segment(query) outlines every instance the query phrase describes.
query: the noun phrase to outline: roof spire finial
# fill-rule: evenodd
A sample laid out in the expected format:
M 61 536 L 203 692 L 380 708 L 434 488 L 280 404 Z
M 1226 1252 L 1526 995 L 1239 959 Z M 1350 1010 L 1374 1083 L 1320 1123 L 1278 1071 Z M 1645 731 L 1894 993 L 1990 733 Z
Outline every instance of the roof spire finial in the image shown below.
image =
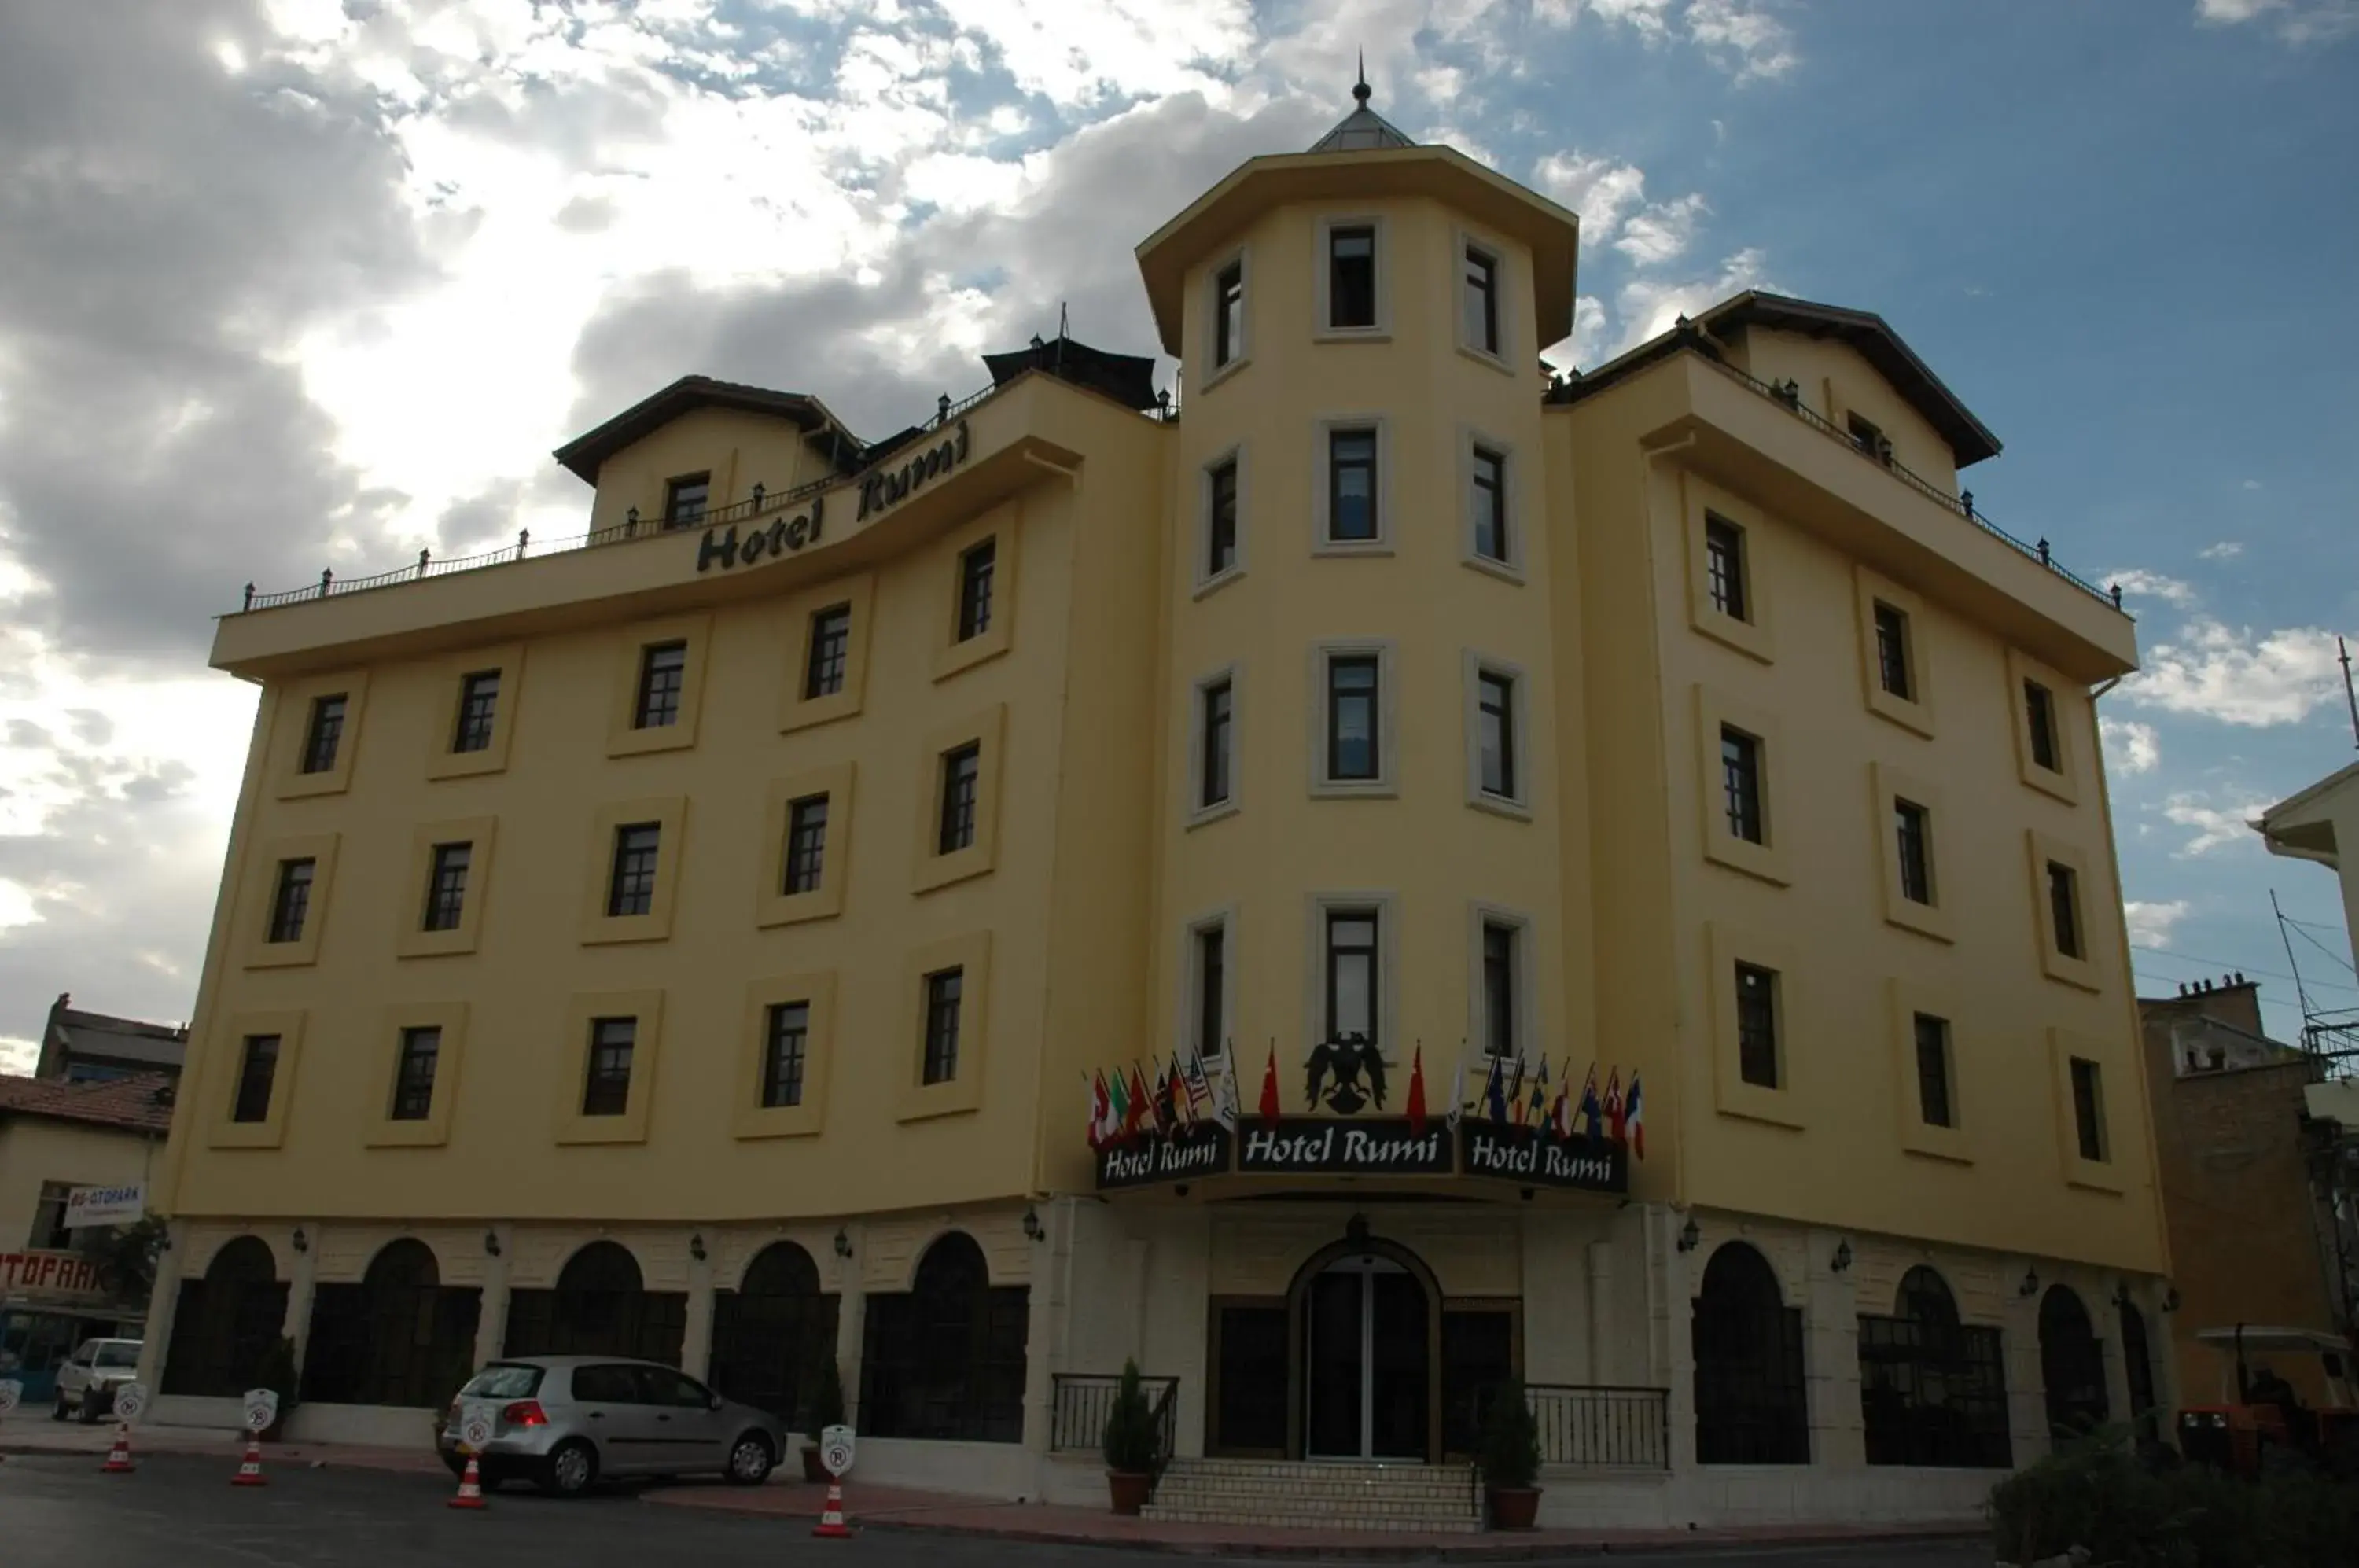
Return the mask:
M 1359 51 L 1357 80 L 1353 89 L 1353 96 L 1358 103 L 1364 105 L 1368 103 L 1372 94 L 1372 90 L 1366 81 L 1364 71 L 1364 49 Z

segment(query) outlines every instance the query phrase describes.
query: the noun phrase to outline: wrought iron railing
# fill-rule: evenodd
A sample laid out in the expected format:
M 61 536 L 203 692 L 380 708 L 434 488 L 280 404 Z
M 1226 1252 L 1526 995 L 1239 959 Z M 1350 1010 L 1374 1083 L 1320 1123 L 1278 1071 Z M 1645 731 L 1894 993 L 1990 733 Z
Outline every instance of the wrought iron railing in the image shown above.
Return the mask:
M 1119 1376 L 1057 1374 L 1053 1375 L 1050 1443 L 1052 1452 L 1071 1453 L 1098 1452 L 1102 1447 L 1105 1425 L 1122 1380 Z M 1155 1474 L 1158 1474 L 1174 1451 L 1179 1377 L 1141 1376 L 1140 1385 L 1148 1399 L 1157 1433 Z
M 1709 354 L 1701 356 L 1716 369 L 1790 412 L 1824 435 L 1873 462 L 1928 498 L 1942 506 L 2082 590 L 2120 611 L 2122 595 L 2118 584 L 2104 590 L 2054 561 L 2046 539 L 2029 544 L 2002 528 L 1975 510 L 1972 491 L 1963 490 L 1954 495 L 1911 471 L 1890 454 L 1887 444 L 1874 452 L 1865 449 L 1856 439 L 1802 401 L 1799 384 L 1789 379 L 1782 384 L 1765 382 Z
M 1538 1426 L 1542 1464 L 1553 1465 L 1665 1469 L 1669 1468 L 1668 1390 L 1659 1388 L 1527 1384 L 1526 1393 Z

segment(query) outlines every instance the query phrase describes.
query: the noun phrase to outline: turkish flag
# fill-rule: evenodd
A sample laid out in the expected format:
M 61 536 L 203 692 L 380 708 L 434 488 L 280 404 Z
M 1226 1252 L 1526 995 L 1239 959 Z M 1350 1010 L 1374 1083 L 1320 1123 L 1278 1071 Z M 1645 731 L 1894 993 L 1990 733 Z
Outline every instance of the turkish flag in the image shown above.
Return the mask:
M 1267 1126 L 1274 1127 L 1279 1119 L 1281 1110 L 1273 1045 L 1270 1051 L 1258 1105 L 1259 1115 Z
M 1412 1138 L 1422 1138 L 1427 1128 L 1427 1108 L 1425 1089 L 1421 1065 L 1421 1046 L 1413 1054 L 1412 1073 L 1407 1097 L 1407 1113 Z

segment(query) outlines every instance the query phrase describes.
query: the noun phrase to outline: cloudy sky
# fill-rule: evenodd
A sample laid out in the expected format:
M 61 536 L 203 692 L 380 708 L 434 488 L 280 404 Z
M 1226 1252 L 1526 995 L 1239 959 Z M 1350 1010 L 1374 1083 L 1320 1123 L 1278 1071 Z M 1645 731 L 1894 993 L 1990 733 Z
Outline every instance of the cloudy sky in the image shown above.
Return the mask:
M 1558 197 L 1584 218 L 1579 334 L 1552 357 L 1585 365 L 1750 284 L 1883 311 L 2008 444 L 1968 479 L 1990 516 L 2130 593 L 2147 667 L 2104 702 L 2141 988 L 2239 967 L 2291 1002 L 2270 890 L 2301 920 L 2295 956 L 2323 1006 L 2359 1006 L 2330 875 L 2265 855 L 2243 819 L 2354 756 L 2332 634 L 2359 632 L 2359 534 L 2348 470 L 2359 423 L 2359 324 L 2348 299 L 2359 235 L 2359 0 L 0 0 L 0 1062 L 22 1054 L 50 998 L 169 1021 L 190 1013 L 254 693 L 203 667 L 213 616 L 251 580 L 266 589 L 583 527 L 589 494 L 547 457 L 558 441 L 690 370 L 816 393 L 874 436 L 985 381 L 975 354 L 1050 332 L 1065 301 L 1077 336 L 1124 350 L 1153 348 L 1131 246 L 1248 155 L 1299 149 L 1344 111 L 1357 49 L 1387 116 Z

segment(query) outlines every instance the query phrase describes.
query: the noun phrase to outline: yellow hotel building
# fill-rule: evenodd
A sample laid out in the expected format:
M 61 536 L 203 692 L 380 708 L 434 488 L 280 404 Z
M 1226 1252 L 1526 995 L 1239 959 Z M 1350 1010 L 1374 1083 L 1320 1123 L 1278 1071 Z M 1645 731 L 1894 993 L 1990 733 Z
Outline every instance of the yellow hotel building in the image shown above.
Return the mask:
M 1149 1377 L 1174 1458 L 1153 1507 L 1195 1516 L 1299 1508 L 1383 1460 L 1403 1519 L 1463 1522 L 1465 1459 L 1487 1390 L 1519 1375 L 1542 1421 L 1546 1521 L 1618 1524 L 1958 1516 L 2067 1421 L 2169 1406 L 2162 1225 L 2092 691 L 2135 668 L 2134 627 L 2114 602 L 1979 517 L 1957 481 L 1998 443 L 1877 315 L 1749 292 L 1583 376 L 1552 378 L 1537 354 L 1571 330 L 1577 217 L 1448 147 L 1412 145 L 1365 103 L 1309 152 L 1249 160 L 1137 247 L 1158 335 L 1189 387 L 1184 415 L 1156 404 L 1145 363 L 1061 342 L 994 360 L 995 387 L 886 442 L 863 443 L 810 396 L 686 378 L 558 452 L 594 489 L 588 540 L 255 598 L 221 621 L 212 663 L 262 687 L 163 1184 L 173 1232 L 148 1342 L 161 1420 L 225 1420 L 262 1347 L 283 1332 L 305 1366 L 299 1435 L 412 1441 L 473 1366 L 505 1352 L 645 1353 L 799 1420 L 817 1355 L 838 1358 L 869 1477 L 1018 1497 L 1103 1500 L 1097 1421 L 1126 1357 Z M 1089 1081 L 1201 1055 L 1230 1070 L 1242 1119 L 1093 1150 Z M 1483 1089 L 1493 1056 L 1527 1074 L 1643 1085 L 1645 1149 L 1495 1121 Z

